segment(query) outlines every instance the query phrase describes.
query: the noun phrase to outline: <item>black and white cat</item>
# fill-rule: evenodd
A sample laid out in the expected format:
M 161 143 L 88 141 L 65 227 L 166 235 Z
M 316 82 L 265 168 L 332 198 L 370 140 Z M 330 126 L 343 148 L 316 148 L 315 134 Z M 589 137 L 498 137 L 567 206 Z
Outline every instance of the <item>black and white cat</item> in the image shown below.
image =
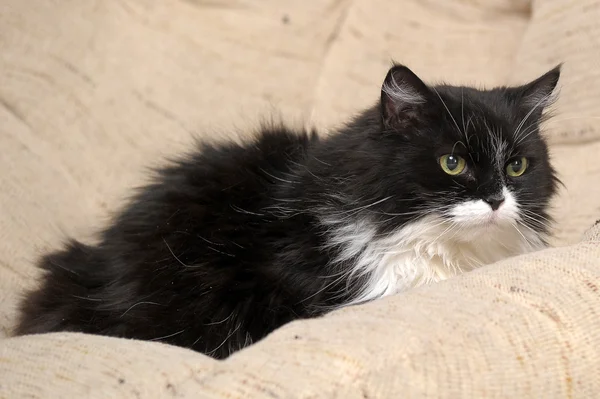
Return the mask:
M 284 127 L 265 127 L 245 145 L 230 143 L 206 144 L 158 171 L 152 183 L 142 188 L 102 234 L 98 245 L 89 246 L 73 240 L 62 250 L 45 256 L 40 263 L 45 272 L 41 286 L 25 298 L 17 334 L 70 331 L 161 341 L 190 348 L 221 359 L 246 346 L 291 320 L 317 316 L 334 309 L 394 294 L 425 283 L 442 280 L 489 263 L 544 247 L 550 222 L 547 208 L 558 184 L 539 127 L 543 111 L 550 103 L 561 71 L 559 66 L 527 85 L 480 90 L 468 87 L 428 86 L 405 66 L 397 65 L 389 70 L 382 87 L 380 101 L 328 138 L 319 138 L 315 132 L 292 131 Z

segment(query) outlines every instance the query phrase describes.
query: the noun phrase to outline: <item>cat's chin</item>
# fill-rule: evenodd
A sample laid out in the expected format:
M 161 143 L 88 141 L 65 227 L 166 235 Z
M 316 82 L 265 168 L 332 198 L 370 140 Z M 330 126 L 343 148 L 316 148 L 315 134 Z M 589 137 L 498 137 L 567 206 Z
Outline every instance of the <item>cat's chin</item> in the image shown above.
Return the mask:
M 510 225 L 511 221 L 498 215 L 496 212 L 490 212 L 489 216 L 484 217 L 474 221 L 474 226 L 486 229 L 501 228 Z
M 487 228 L 500 228 L 504 229 L 504 228 L 508 227 L 517 222 L 511 218 L 504 217 L 493 214 L 487 218 L 483 218 L 474 222 L 473 225 L 474 227 Z
M 490 219 L 482 221 L 478 221 L 471 225 L 474 228 L 478 228 L 485 231 L 486 230 L 492 230 L 501 226 L 498 220 L 493 218 L 490 218 Z
M 476 241 L 488 239 L 493 240 L 508 231 L 514 230 L 513 226 L 514 222 L 505 218 L 501 218 L 494 214 L 484 218 L 481 217 L 473 220 L 466 221 L 462 220 L 456 224 L 462 229 L 461 237 L 461 241 Z

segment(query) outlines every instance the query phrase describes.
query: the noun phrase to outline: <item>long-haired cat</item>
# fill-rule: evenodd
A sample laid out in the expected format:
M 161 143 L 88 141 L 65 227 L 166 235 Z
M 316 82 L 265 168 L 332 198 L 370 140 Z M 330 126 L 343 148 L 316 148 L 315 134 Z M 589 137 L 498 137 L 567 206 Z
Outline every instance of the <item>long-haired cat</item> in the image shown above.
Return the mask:
M 548 231 L 547 206 L 556 189 L 557 182 L 539 126 L 544 108 L 549 104 L 560 74 L 559 66 L 526 85 L 485 90 L 444 85 L 428 86 L 405 66 L 394 65 L 383 82 L 380 100 L 334 134 L 320 139 L 315 132 L 293 131 L 284 127 L 265 127 L 245 145 L 231 143 L 205 144 L 158 171 L 152 183 L 141 189 L 101 234 L 99 244 L 91 246 L 73 240 L 61 250 L 44 256 L 39 266 L 44 270 L 42 285 L 25 298 L 17 334 L 73 331 L 167 342 L 221 358 L 256 341 L 290 320 L 317 316 L 331 310 L 397 293 L 427 282 L 437 281 L 508 257 L 544 247 Z

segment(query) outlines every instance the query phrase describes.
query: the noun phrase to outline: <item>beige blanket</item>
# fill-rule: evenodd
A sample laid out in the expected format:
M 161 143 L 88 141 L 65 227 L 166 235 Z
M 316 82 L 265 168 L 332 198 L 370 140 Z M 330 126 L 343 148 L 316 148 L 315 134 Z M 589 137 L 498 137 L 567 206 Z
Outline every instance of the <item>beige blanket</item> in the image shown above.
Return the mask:
M 565 186 L 555 204 L 557 247 L 576 243 L 600 215 L 600 67 L 600 0 L 327 0 L 317 1 L 247 0 L 138 0 L 116 1 L 80 0 L 2 0 L 0 10 L 0 337 L 9 337 L 20 293 L 35 282 L 34 262 L 40 252 L 56 247 L 68 234 L 89 238 L 132 187 L 144 181 L 144 167 L 187 146 L 192 134 L 213 138 L 242 137 L 260 118 L 277 115 L 292 123 L 331 128 L 376 99 L 382 79 L 392 59 L 407 64 L 425 80 L 486 85 L 523 82 L 564 61 L 561 96 L 547 130 L 554 162 Z M 155 344 L 76 335 L 59 335 L 0 340 L 0 397 L 156 397 L 169 395 L 185 397 L 459 397 L 461 393 L 474 397 L 594 397 L 600 390 L 600 321 L 598 239 L 502 263 L 451 281 L 335 314 L 321 320 L 295 323 L 221 364 L 191 352 Z

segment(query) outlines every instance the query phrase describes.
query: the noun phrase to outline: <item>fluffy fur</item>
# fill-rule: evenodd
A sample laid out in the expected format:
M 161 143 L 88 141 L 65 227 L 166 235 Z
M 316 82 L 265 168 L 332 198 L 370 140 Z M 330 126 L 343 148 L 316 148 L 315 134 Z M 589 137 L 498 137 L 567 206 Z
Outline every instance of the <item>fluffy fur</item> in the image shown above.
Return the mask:
M 73 240 L 61 250 L 47 255 L 39 263 L 44 272 L 41 286 L 25 298 L 17 334 L 74 331 L 168 342 L 221 358 L 256 341 L 290 320 L 321 315 L 329 310 L 390 295 L 427 282 L 441 280 L 488 263 L 544 247 L 548 228 L 547 208 L 557 183 L 539 127 L 543 108 L 547 106 L 559 77 L 558 67 L 525 86 L 482 90 L 444 85 L 429 87 L 407 68 L 398 64 L 390 70 L 383 83 L 380 101 L 332 135 L 321 140 L 315 132 L 296 132 L 283 127 L 264 128 L 248 144 L 205 144 L 157 172 L 153 182 L 141 189 L 102 233 L 98 245 L 90 246 Z M 439 161 L 444 154 L 462 157 L 467 164 L 463 173 L 453 176 L 443 171 Z M 510 177 L 505 170 L 509 161 L 526 157 L 530 164 L 522 176 Z

